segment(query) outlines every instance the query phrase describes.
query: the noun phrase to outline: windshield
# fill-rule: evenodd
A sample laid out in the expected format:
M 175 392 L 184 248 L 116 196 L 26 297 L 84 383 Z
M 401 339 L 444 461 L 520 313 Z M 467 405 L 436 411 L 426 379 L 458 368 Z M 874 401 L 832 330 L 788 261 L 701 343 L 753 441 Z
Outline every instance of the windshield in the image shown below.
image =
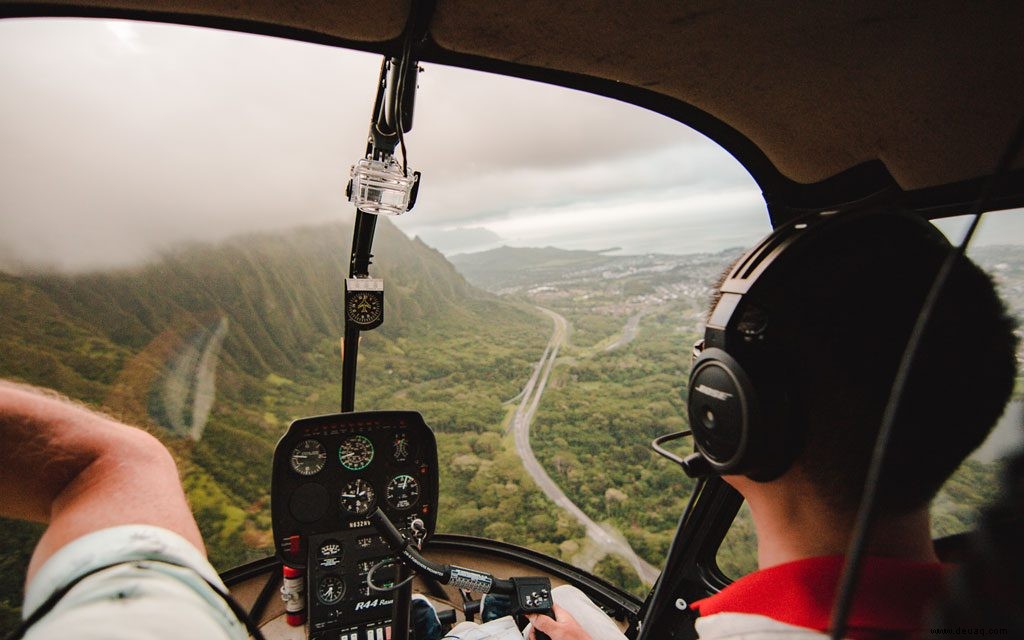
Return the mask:
M 173 452 L 214 565 L 221 570 L 274 553 L 269 511 L 270 462 L 276 441 L 294 418 L 338 411 L 346 275 L 354 212 L 344 195 L 349 166 L 363 154 L 380 59 L 310 44 L 193 28 L 104 20 L 7 20 L 0 23 L 0 226 L 1 376 L 61 392 L 155 433 Z M 409 166 L 424 173 L 415 211 L 379 222 L 370 273 L 385 280 L 385 324 L 361 340 L 356 409 L 416 409 L 437 433 L 441 466 L 438 531 L 488 537 L 530 547 L 605 577 L 636 594 L 646 593 L 664 557 L 693 483 L 647 448 L 651 438 L 686 427 L 682 392 L 712 286 L 721 270 L 770 227 L 761 194 L 744 169 L 722 149 L 683 125 L 631 106 L 570 90 L 425 64 L 413 130 L 407 137 Z M 14 621 L 24 567 L 39 527 L 3 522 L 13 552 L 0 596 L 4 625 Z M 1019 295 L 1020 262 L 1011 256 L 1004 271 Z M 579 513 L 555 505 L 559 494 L 571 499 Z

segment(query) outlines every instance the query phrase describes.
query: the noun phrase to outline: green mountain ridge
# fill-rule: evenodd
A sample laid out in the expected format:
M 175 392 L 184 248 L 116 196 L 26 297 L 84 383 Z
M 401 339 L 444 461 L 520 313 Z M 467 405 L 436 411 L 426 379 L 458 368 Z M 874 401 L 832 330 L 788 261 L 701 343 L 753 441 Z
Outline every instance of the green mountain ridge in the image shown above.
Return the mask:
M 221 318 L 227 318 L 232 328 L 225 341 L 224 357 L 244 373 L 261 378 L 274 371 L 288 371 L 305 366 L 305 354 L 326 336 L 340 336 L 343 331 L 343 286 L 351 227 L 342 224 L 293 230 L 287 233 L 244 236 L 216 246 L 199 245 L 182 248 L 146 265 L 131 269 L 76 275 L 0 275 L 0 298 L 5 301 L 4 335 L 0 340 L 10 357 L 4 359 L 0 373 L 37 384 L 51 384 L 97 402 L 101 386 L 111 383 L 129 352 L 141 350 L 166 331 L 187 336 Z M 468 299 L 488 296 L 470 287 L 440 254 L 406 237 L 391 224 L 381 224 L 377 236 L 378 260 L 373 274 L 385 279 L 387 286 L 385 334 L 393 338 L 416 324 L 441 322 L 440 314 L 458 314 Z M 42 343 L 62 357 L 57 361 L 42 353 L 46 368 L 31 364 L 24 351 Z
M 269 514 L 270 466 L 274 445 L 291 419 L 337 411 L 340 392 L 340 348 L 351 225 L 335 224 L 234 238 L 220 244 L 183 246 L 139 267 L 80 274 L 0 274 L 0 376 L 56 390 L 152 432 L 165 442 L 177 459 L 187 493 L 214 564 L 222 569 L 272 553 Z M 445 456 L 497 451 L 494 439 L 507 412 L 501 403 L 518 392 L 547 340 L 550 324 L 528 305 L 502 300 L 470 285 L 442 255 L 381 219 L 377 227 L 372 275 L 385 279 L 385 325 L 362 336 L 357 409 L 403 408 L 421 410 L 438 433 Z M 40 528 L 22 523 L 0 522 L 12 546 L 0 584 L 0 628 L 8 626 L 20 600 L 21 577 Z M 524 499 L 537 500 L 537 492 L 507 463 L 497 473 L 490 461 L 468 476 L 520 488 Z M 451 485 L 445 497 L 448 505 L 473 505 L 459 485 Z M 463 532 L 480 535 L 488 521 L 474 522 Z M 204 395 L 216 387 L 211 406 Z M 478 435 L 487 433 L 486 444 L 477 445 Z

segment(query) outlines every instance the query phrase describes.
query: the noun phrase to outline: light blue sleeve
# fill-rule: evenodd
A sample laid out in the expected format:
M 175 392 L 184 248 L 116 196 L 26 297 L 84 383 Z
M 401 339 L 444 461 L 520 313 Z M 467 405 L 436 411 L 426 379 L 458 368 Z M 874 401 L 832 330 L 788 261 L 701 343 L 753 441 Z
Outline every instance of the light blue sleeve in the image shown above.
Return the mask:
M 190 638 L 244 640 L 248 635 L 243 624 L 237 619 L 224 600 L 207 582 L 226 593 L 226 588 L 202 553 L 182 537 L 168 530 L 148 525 L 128 525 L 101 530 L 76 539 L 56 552 L 44 565 L 27 586 L 22 615 L 27 618 L 55 592 L 86 574 L 25 636 L 26 640 L 58 637 L 127 639 Z

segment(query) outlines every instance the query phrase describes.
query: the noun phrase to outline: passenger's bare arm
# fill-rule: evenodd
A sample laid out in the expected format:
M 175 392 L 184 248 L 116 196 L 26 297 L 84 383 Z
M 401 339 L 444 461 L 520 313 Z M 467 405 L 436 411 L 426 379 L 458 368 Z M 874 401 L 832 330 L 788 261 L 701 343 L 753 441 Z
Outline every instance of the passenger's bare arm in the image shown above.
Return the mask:
M 28 572 L 29 580 L 51 555 L 72 540 L 93 531 L 124 524 L 151 524 L 174 531 L 204 552 L 201 536 L 183 493 L 175 462 L 162 443 L 147 433 L 35 389 L 0 381 L 0 496 L 0 516 L 44 522 L 49 525 L 34 552 Z

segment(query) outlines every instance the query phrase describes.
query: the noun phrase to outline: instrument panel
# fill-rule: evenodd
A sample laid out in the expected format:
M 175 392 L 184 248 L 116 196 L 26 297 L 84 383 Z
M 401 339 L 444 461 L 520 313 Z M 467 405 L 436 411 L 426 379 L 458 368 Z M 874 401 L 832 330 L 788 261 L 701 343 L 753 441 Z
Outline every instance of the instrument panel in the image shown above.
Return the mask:
M 271 499 L 272 524 L 279 558 L 291 569 L 305 570 L 307 617 L 310 638 L 349 638 L 353 640 L 375 640 L 384 633 L 391 613 L 392 594 L 370 590 L 366 574 L 389 557 L 389 549 L 365 516 L 379 506 L 397 527 L 407 530 L 414 518 L 423 520 L 428 538 L 435 531 L 438 488 L 436 438 L 417 411 L 376 411 L 328 415 L 295 420 L 278 443 L 273 460 Z M 374 571 L 373 583 L 381 585 L 395 579 L 395 566 L 383 564 Z

